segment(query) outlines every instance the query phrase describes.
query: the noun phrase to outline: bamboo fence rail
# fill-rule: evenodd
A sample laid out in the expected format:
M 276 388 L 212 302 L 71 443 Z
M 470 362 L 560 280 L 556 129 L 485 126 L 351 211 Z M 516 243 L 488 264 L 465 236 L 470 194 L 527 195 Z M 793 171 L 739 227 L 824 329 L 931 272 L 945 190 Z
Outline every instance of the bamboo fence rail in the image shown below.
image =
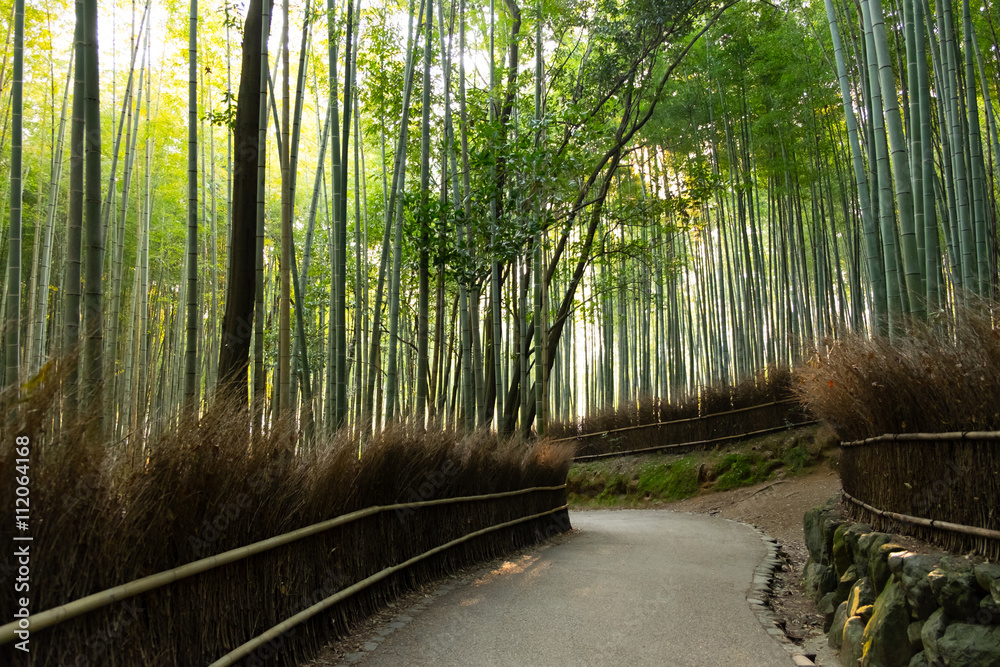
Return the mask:
M 747 438 L 765 434 L 818 423 L 816 419 L 808 421 L 774 427 L 751 432 L 720 437 L 711 439 L 643 448 L 639 449 L 578 456 L 574 457 L 574 461 L 581 461 L 665 451 L 677 451 L 696 448 L 725 441 Z
M 973 536 L 996 540 L 1000 540 L 1000 530 L 993 530 L 938 520 L 934 520 L 882 510 L 855 498 L 845 491 L 841 494 L 850 502 L 872 513 L 900 522 Z
M 567 504 L 543 512 L 495 525 L 473 532 L 427 551 L 395 566 L 388 567 L 317 603 L 293 616 L 233 650 L 213 663 L 208 667 L 225 667 L 248 655 L 256 649 L 275 639 L 297 625 L 336 603 L 342 601 L 392 574 L 433 555 L 464 542 L 491 532 L 536 519 L 567 509 Z
M 99 592 L 60 606 L 30 616 L 26 619 L 33 633 L 89 612 L 227 564 L 232 563 L 367 517 L 391 511 L 484 500 L 493 500 L 541 491 L 556 491 L 566 488 L 564 484 L 555 486 L 534 487 L 490 494 L 438 499 L 365 508 L 277 536 L 161 572 Z M 17 621 L 0 626 L 0 645 L 14 641 L 19 625 Z M 565 505 L 535 516 L 531 516 L 491 527 L 488 532 L 565 509 Z M 444 548 L 478 536 L 483 531 L 477 531 L 459 540 L 454 540 L 432 552 L 436 553 Z M 431 552 L 426 552 L 419 557 L 406 561 L 407 564 L 431 556 Z M 380 579 L 392 573 L 384 571 Z M 366 586 L 379 579 L 371 580 Z
M 689 448 L 812 424 L 796 400 L 779 400 L 766 403 L 693 417 L 580 433 L 572 436 L 555 439 L 555 443 L 572 441 L 579 443 L 576 460 L 658 451 L 673 448 Z
M 1000 559 L 1000 432 L 972 431 L 968 432 L 889 434 L 843 443 L 840 470 L 844 494 L 851 517 L 867 522 L 877 530 L 907 534 L 932 542 L 950 550 L 964 552 L 972 551 L 991 559 Z
M 778 401 L 721 412 L 681 419 L 637 425 L 587 433 L 556 439 L 552 442 L 573 441 L 592 437 L 603 436 L 613 433 L 631 431 L 656 427 L 675 425 L 684 423 L 697 422 L 701 420 L 766 408 L 777 405 L 792 404 L 798 404 L 796 400 L 788 400 Z

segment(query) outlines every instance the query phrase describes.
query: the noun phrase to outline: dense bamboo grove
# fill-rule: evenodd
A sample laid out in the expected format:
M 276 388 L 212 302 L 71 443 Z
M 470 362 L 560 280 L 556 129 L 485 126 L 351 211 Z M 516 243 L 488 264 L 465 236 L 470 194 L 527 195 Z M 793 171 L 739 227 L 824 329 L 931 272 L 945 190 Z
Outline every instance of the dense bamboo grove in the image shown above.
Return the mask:
M 326 3 L 113 3 L 51 1 L 26 8 L 16 0 L 0 12 L 6 39 L 0 67 L 0 156 L 12 179 L 3 192 L 3 386 L 28 391 L 51 358 L 78 353 L 79 369 L 64 384 L 62 418 L 100 414 L 96 425 L 107 439 L 136 449 L 221 394 L 248 400 L 255 430 L 293 414 L 306 447 L 317 433 L 352 428 L 363 437 L 397 420 L 525 434 L 606 406 L 635 408 L 650 395 L 668 400 L 796 362 L 820 341 L 849 332 L 904 335 L 906 317 L 941 318 L 973 294 L 996 296 L 996 176 L 1000 153 L 995 110 L 1000 70 L 995 6 L 919 0 L 769 4 L 697 0 L 626 0 L 594 3 L 353 0 Z

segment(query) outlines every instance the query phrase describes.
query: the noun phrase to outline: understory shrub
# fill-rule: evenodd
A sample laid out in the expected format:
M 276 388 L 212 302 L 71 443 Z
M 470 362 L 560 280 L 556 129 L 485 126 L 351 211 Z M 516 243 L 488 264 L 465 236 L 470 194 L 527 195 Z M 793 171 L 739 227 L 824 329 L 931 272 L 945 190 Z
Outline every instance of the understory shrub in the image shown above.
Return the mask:
M 785 451 L 782 457 L 783 464 L 792 472 L 798 472 L 814 463 L 814 458 L 805 448 L 800 445 L 794 445 Z

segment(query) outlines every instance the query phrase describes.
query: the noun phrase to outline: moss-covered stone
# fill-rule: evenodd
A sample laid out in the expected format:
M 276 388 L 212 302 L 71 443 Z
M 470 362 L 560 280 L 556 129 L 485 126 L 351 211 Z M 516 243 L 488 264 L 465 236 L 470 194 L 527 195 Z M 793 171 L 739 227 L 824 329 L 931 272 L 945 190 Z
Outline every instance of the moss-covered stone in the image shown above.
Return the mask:
M 818 603 L 823 595 L 836 590 L 837 582 L 835 571 L 832 566 L 822 564 L 811 560 L 807 562 L 803 574 L 802 582 L 806 594 Z
M 984 594 L 976 580 L 972 565 L 967 559 L 946 556 L 941 558 L 937 567 L 927 575 L 931 589 L 938 603 L 949 617 L 956 620 L 974 619 L 979 610 L 979 603 Z
M 840 603 L 836 611 L 827 636 L 828 644 L 835 649 L 840 649 L 843 642 L 844 627 L 849 616 L 847 612 L 847 601 Z
M 947 626 L 947 618 L 944 613 L 943 609 L 938 608 L 935 612 L 933 612 L 924 624 L 921 630 L 921 641 L 923 649 L 929 663 L 934 664 L 940 661 L 938 649 L 938 643 L 940 639 L 944 634 Z
M 857 615 L 858 611 L 861 607 L 874 604 L 877 597 L 874 592 L 874 590 L 867 578 L 863 578 L 858 580 L 852 588 L 847 601 L 847 608 L 848 616 L 852 616 Z
M 907 636 L 911 646 L 916 651 L 922 651 L 921 631 L 925 621 L 919 620 L 910 623 L 907 629 Z
M 851 564 L 840 578 L 835 592 L 836 594 L 838 603 L 846 600 L 850 593 L 851 589 L 857 581 L 859 579 L 855 565 Z
M 878 537 L 871 542 L 868 549 L 869 555 L 869 576 L 877 592 L 881 593 L 891 574 L 888 564 L 888 559 L 891 554 L 902 550 L 901 546 L 892 542 L 887 534 L 884 542 Z M 876 533 L 873 535 L 886 535 Z
M 984 625 L 993 624 L 1000 624 L 1000 608 L 990 595 L 986 595 L 980 602 L 980 608 L 976 618 L 977 623 Z
M 858 616 L 851 616 L 845 624 L 843 635 L 843 641 L 840 656 L 840 662 L 846 667 L 856 667 L 861 659 L 863 652 L 863 639 L 865 628 L 865 622 Z
M 974 566 L 974 573 L 977 581 L 981 588 L 989 593 L 995 604 L 1000 605 L 1000 564 L 988 563 L 979 563 Z
M 922 651 L 913 656 L 910 661 L 908 667 L 930 667 L 930 664 L 927 659 L 925 653 Z
M 906 667 L 914 653 L 909 641 L 907 632 L 910 621 L 910 612 L 903 589 L 895 578 L 890 578 L 881 595 L 877 598 L 872 615 L 864 630 L 862 667 Z
M 824 616 L 824 632 L 829 632 L 832 625 L 834 616 L 839 603 L 835 599 L 836 591 L 824 594 L 817 606 L 818 612 Z
M 1000 663 L 1000 626 L 959 623 L 954 623 L 949 625 L 938 643 L 938 649 L 943 664 L 965 667 L 997 667 Z
M 874 605 L 867 605 L 860 607 L 857 611 L 857 615 L 867 624 L 871 619 L 873 615 L 874 611 Z
M 825 565 L 832 565 L 833 538 L 837 528 L 845 522 L 839 513 L 834 507 L 828 505 L 814 508 L 805 513 L 803 525 L 804 529 L 804 541 L 811 557 L 815 562 Z
M 889 559 L 890 571 L 893 567 L 893 561 L 899 562 L 897 575 L 902 585 L 912 612 L 919 619 L 926 620 L 939 606 L 931 588 L 927 575 L 937 566 L 937 559 L 931 556 L 909 552 L 902 554 L 892 554 Z
M 868 573 L 867 560 L 861 552 L 859 545 L 859 541 L 862 536 L 873 532 L 872 528 L 867 524 L 855 524 L 846 529 L 843 534 L 845 543 L 852 562 L 856 565 L 859 575 Z
M 844 539 L 844 533 L 850 524 L 842 524 L 835 530 L 832 544 L 833 562 L 839 575 L 843 575 L 853 563 L 853 562 Z

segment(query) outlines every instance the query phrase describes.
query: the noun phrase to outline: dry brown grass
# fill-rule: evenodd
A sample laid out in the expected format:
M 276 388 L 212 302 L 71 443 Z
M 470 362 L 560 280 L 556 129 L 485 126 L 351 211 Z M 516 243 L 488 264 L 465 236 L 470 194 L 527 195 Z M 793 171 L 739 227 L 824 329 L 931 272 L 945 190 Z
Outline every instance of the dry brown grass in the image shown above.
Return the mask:
M 810 362 L 796 371 L 795 393 L 814 415 L 829 422 L 845 442 L 890 433 L 1000 430 L 1000 326 L 997 321 L 998 305 L 977 304 L 961 311 L 956 322 L 909 323 L 907 334 L 892 340 L 849 335 L 817 352 Z
M 86 420 L 57 427 L 59 372 L 55 370 L 20 403 L 21 426 L 8 420 L 0 441 L 0 507 L 14 507 L 13 450 L 17 432 L 31 437 L 31 612 L 36 613 L 101 590 L 369 506 L 563 484 L 573 447 L 542 442 L 530 446 L 500 443 L 484 432 L 465 437 L 452 431 L 421 432 L 400 424 L 374 438 L 359 458 L 355 441 L 343 434 L 305 453 L 292 448 L 297 436 L 291 424 L 279 424 L 262 436 L 252 437 L 245 411 L 231 405 L 215 405 L 200 421 L 182 420 L 178 427 L 140 451 L 123 450 L 86 436 L 94 425 Z M 32 651 L 25 665 L 204 665 L 312 603 L 382 569 L 480 528 L 563 505 L 565 491 L 532 493 L 498 502 L 479 501 L 383 513 L 206 573 L 32 634 Z M 563 513 L 475 539 L 389 578 L 303 624 L 249 661 L 291 665 L 311 654 L 330 638 L 415 584 L 480 559 L 493 557 L 569 528 Z M 13 561 L 10 548 L 0 558 L 0 607 L 14 610 Z M 13 544 L 12 509 L 0 524 L 0 543 Z M 13 664 L 13 649 L 0 646 L 0 664 Z M 14 406 L 8 392 L 0 413 L 12 415 Z
M 997 304 L 973 302 L 959 310 L 955 318 L 909 323 L 905 334 L 894 339 L 848 336 L 817 352 L 809 363 L 796 371 L 795 392 L 812 413 L 830 423 L 844 441 L 856 441 L 885 434 L 1000 431 L 1000 327 Z M 881 510 L 1000 531 L 996 508 L 1000 502 L 1000 454 L 995 441 L 926 440 L 918 441 L 885 441 L 844 448 L 839 465 L 844 491 Z M 918 537 L 958 552 L 974 552 L 995 560 L 1000 554 L 1000 545 L 994 540 L 895 521 L 848 504 L 852 516 L 886 532 L 898 532 Z

